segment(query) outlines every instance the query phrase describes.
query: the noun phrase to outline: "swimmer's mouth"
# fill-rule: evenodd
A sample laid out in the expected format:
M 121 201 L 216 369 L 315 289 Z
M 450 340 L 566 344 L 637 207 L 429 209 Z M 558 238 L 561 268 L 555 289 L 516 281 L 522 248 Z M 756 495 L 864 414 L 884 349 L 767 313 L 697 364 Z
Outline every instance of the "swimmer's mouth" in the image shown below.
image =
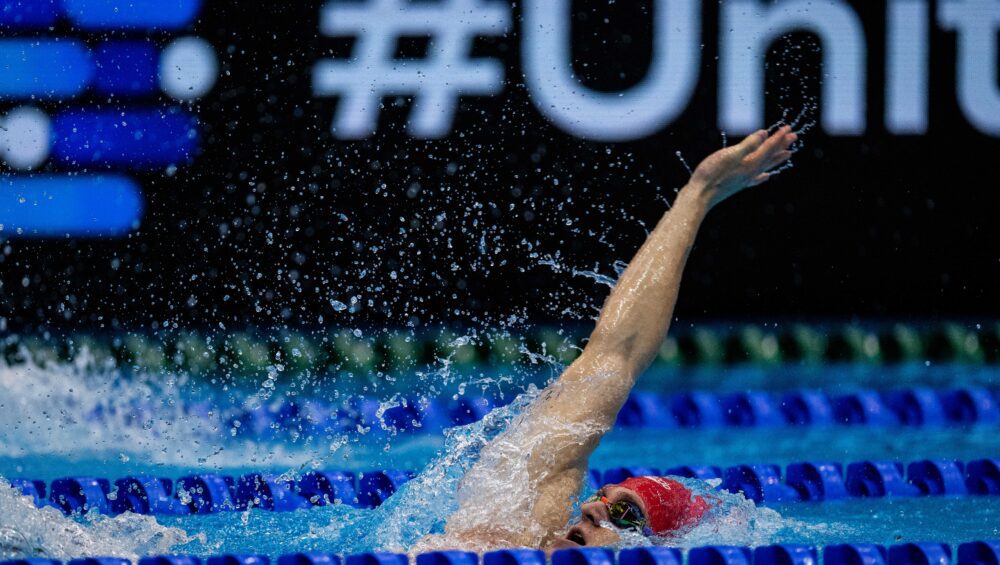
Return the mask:
M 582 529 L 577 526 L 575 526 L 568 531 L 565 539 L 579 546 L 586 546 L 587 544 L 586 540 L 583 533 Z
M 551 549 L 555 550 L 560 549 L 575 548 L 588 545 L 587 544 L 582 528 L 575 526 L 568 530 L 566 534 L 562 537 L 554 538 Z

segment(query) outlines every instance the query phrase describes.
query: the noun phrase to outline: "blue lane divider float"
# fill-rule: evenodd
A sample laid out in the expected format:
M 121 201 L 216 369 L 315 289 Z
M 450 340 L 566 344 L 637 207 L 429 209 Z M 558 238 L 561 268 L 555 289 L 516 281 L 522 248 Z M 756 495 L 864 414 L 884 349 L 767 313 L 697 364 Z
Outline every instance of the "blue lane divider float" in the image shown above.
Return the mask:
M 201 559 L 195 556 L 177 555 L 172 555 L 168 556 L 157 556 L 140 558 L 137 565 L 201 565 Z
M 131 512 L 141 514 L 170 514 L 175 512 L 175 503 L 172 494 L 173 483 L 170 479 L 146 476 L 136 476 L 115 480 L 114 485 L 117 490 L 116 495 L 112 501 L 112 510 L 116 513 Z
M 961 423 L 993 423 L 1000 422 L 1000 408 L 994 395 L 987 389 L 975 387 L 969 387 L 945 392 L 942 396 L 946 415 L 951 421 Z
M 784 394 L 779 401 L 781 411 L 789 425 L 798 426 L 817 426 L 830 425 L 835 422 L 832 405 L 827 395 L 821 392 L 812 390 L 802 390 Z
M 94 511 L 104 514 L 111 514 L 111 506 L 108 500 L 108 495 L 110 491 L 110 483 L 107 479 L 87 477 L 57 479 L 51 483 L 50 494 L 50 501 L 56 506 L 68 514 Z
M 69 560 L 66 565 L 131 565 L 131 561 L 127 559 L 116 557 L 92 557 L 88 558 L 82 558 Z
M 360 506 L 356 487 L 357 481 L 354 473 L 339 471 L 315 471 L 304 474 L 298 483 L 300 494 L 315 505 L 322 506 L 339 502 L 355 506 Z
M 750 565 L 752 562 L 752 551 L 749 547 L 733 546 L 707 546 L 690 549 L 688 556 L 688 565 Z
M 719 396 L 711 393 L 697 391 L 675 395 L 670 403 L 672 411 L 679 425 L 685 427 L 700 427 L 711 428 L 723 426 L 726 421 Z
M 885 565 L 887 561 L 887 552 L 884 546 L 872 544 L 838 544 L 827 546 L 823 549 L 823 557 L 824 565 Z
M 175 507 L 175 512 L 179 513 L 206 514 L 237 509 L 234 490 L 235 481 L 233 477 L 210 474 L 184 476 L 178 480 L 176 486 L 176 498 L 178 503 Z
M 602 479 L 602 484 L 615 484 L 620 483 L 629 478 L 643 476 L 659 476 L 661 473 L 659 469 L 652 467 L 633 466 L 631 467 L 621 467 L 608 469 L 603 472 Z
M 303 553 L 281 555 L 277 561 L 277 565 L 341 565 L 342 562 L 339 556 L 332 554 L 313 552 Z
M 847 469 L 846 480 L 846 488 L 849 494 L 856 497 L 882 497 L 886 496 L 901 497 L 910 497 L 921 494 L 918 488 L 904 480 L 903 465 L 897 462 L 871 461 L 864 461 L 850 464 Z
M 683 556 L 680 550 L 676 548 L 656 546 L 654 547 L 641 547 L 624 549 L 619 552 L 618 559 L 619 565 L 682 565 L 683 561 Z
M 845 425 L 888 426 L 919 426 L 993 424 L 1000 423 L 1000 403 L 995 392 L 979 387 L 970 387 L 941 391 L 918 387 L 881 393 L 873 390 L 864 390 L 832 396 L 820 391 L 802 390 L 778 395 L 757 391 L 721 395 L 708 392 L 694 391 L 669 396 L 646 392 L 636 392 L 631 395 L 619 413 L 617 425 L 626 428 L 666 429 L 680 427 L 755 427 Z
M 65 111 L 55 116 L 52 123 L 53 137 L 52 155 L 56 161 L 69 166 L 109 166 L 131 168 L 144 168 L 183 164 L 191 160 L 199 149 L 198 119 L 191 113 L 177 107 L 165 108 L 134 108 L 110 110 L 81 109 Z
M 10 479 L 11 487 L 19 491 L 23 495 L 32 497 L 34 503 L 38 508 L 47 504 L 46 489 L 46 485 L 44 481 L 37 480 L 19 479 Z
M 443 551 L 429 552 L 418 555 L 416 561 L 417 565 L 478 565 L 479 559 L 478 553 L 455 550 L 447 550 Z
M 952 560 L 952 550 L 948 544 L 940 543 L 918 542 L 895 545 L 888 548 L 888 564 L 893 565 L 949 565 Z
M 12 487 L 31 497 L 38 506 L 50 504 L 70 515 L 93 511 L 111 515 L 126 512 L 175 515 L 202 514 L 258 508 L 274 511 L 291 511 L 337 503 L 370 509 L 379 506 L 414 477 L 413 471 L 385 470 L 356 474 L 342 471 L 314 471 L 292 480 L 265 473 L 249 473 L 238 478 L 212 474 L 189 475 L 172 482 L 166 478 L 143 476 L 121 478 L 113 482 L 103 478 L 79 477 L 58 479 L 49 484 L 47 500 L 45 482 L 14 478 L 10 482 Z M 807 462 L 788 465 L 784 473 L 778 465 L 736 465 L 723 470 L 712 466 L 673 467 L 663 470 L 662 474 L 704 479 L 723 479 L 721 487 L 731 492 L 738 492 L 758 504 L 777 504 L 801 501 L 831 501 L 849 498 L 986 495 L 1000 495 L 1000 459 L 982 459 L 965 463 L 947 460 L 926 460 L 914 462 L 905 467 L 899 462 L 867 461 L 851 463 L 846 468 L 833 462 Z M 620 482 L 630 477 L 661 474 L 661 469 L 650 467 L 624 467 L 590 472 L 590 487 Z
M 378 472 L 362 473 L 359 478 L 358 501 L 361 507 L 373 508 L 380 505 L 406 483 L 416 475 L 411 471 L 387 470 Z
M 585 547 L 557 550 L 552 554 L 551 565 L 816 565 L 821 553 L 824 565 L 963 565 L 996 565 L 1000 560 L 1000 540 L 983 540 L 961 543 L 955 552 L 949 544 L 936 542 L 921 542 L 900 544 L 887 547 L 874 544 L 836 544 L 819 548 L 805 545 L 783 544 L 753 548 L 738 546 L 705 546 L 690 549 L 685 556 L 679 549 L 659 546 L 626 548 L 616 554 L 611 548 Z M 416 555 L 415 565 L 542 565 L 546 563 L 545 554 L 539 550 L 514 548 L 491 551 L 482 555 L 461 551 L 440 551 Z M 324 553 L 299 553 L 278 556 L 276 565 L 408 565 L 411 559 L 405 554 L 389 553 L 366 553 L 343 556 Z M 137 565 L 271 565 L 269 556 L 254 554 L 228 554 L 204 558 L 182 555 L 142 557 Z M 68 561 L 66 565 L 128 565 L 129 560 L 112 557 L 93 557 Z M 59 560 L 33 558 L 1 561 L 0 565 L 63 565 Z
M 227 554 L 210 557 L 205 561 L 205 565 L 270 565 L 270 558 L 264 555 L 252 554 Z
M 546 565 L 547 561 L 545 553 L 542 550 L 522 548 L 514 548 L 492 551 L 484 554 L 482 560 L 482 565 Z
M 313 506 L 309 499 L 303 496 L 294 481 L 277 477 L 269 474 L 251 473 L 240 477 L 235 486 L 235 502 L 238 510 L 256 507 L 274 511 L 292 511 Z
M 780 405 L 769 392 L 744 392 L 723 396 L 721 402 L 724 412 L 725 421 L 728 425 L 740 427 L 764 427 L 783 426 L 788 424 L 786 417 L 780 409 Z
M 859 424 L 877 426 L 896 425 L 901 423 L 897 415 L 886 405 L 881 396 L 875 391 L 861 391 L 856 393 L 839 396 L 834 399 L 834 413 L 837 421 L 846 424 Z
M 401 554 L 381 552 L 369 553 L 350 555 L 345 558 L 345 565 L 408 565 L 409 560 L 407 555 Z
M 828 462 L 808 462 L 789 465 L 786 469 L 786 481 L 788 485 L 795 489 L 801 500 L 808 501 L 837 500 L 845 498 L 849 495 L 844 485 L 842 466 L 836 463 Z
M 116 557 L 92 557 L 88 558 L 80 558 L 67 561 L 67 565 L 131 565 L 131 561 L 127 559 Z
M 941 397 L 932 389 L 920 387 L 906 390 L 890 392 L 884 395 L 885 402 L 896 415 L 900 424 L 910 426 L 940 425 L 946 422 L 944 407 Z
M 756 501 L 775 503 L 795 501 L 801 500 L 801 496 L 793 487 L 783 483 L 781 479 L 781 468 L 777 465 L 740 465 L 726 469 L 721 487 L 731 492 L 742 492 L 746 498 Z
M 961 544 L 958 549 L 957 554 L 957 560 L 959 565 L 997 565 L 1000 561 L 1000 540 L 994 541 L 980 541 Z
M 601 547 L 582 547 L 580 548 L 566 549 L 554 552 L 551 561 L 552 565 L 615 565 L 615 555 L 612 549 Z
M 669 468 L 665 470 L 665 474 L 689 478 L 704 480 L 717 479 L 722 478 L 723 474 L 722 468 L 717 466 L 711 466 L 701 465 L 699 466 L 682 466 Z
M 725 396 L 701 392 L 666 395 L 636 391 L 619 412 L 617 425 L 623 428 L 673 429 L 680 427 L 823 426 L 827 425 L 882 426 L 994 425 L 1000 421 L 1000 411 L 990 390 L 966 388 L 934 392 L 926 389 L 907 389 L 879 394 L 873 391 L 864 391 L 833 397 L 819 391 L 805 390 L 776 395 L 754 392 Z M 255 440 L 276 441 L 292 436 L 298 437 L 352 432 L 361 427 L 376 435 L 406 433 L 437 433 L 448 427 L 467 424 L 482 418 L 496 405 L 489 399 L 477 397 L 448 401 L 409 398 L 378 416 L 380 405 L 375 398 L 353 397 L 344 403 L 328 403 L 316 400 L 287 400 L 252 409 L 232 408 L 225 415 L 227 433 L 252 436 Z M 203 404 L 188 411 L 191 416 L 207 415 L 210 411 Z M 949 399 L 951 410 L 945 410 L 945 398 Z M 95 422 L 103 415 L 94 413 Z
M 753 557 L 754 565 L 816 565 L 818 562 L 818 552 L 816 548 L 807 545 L 791 544 L 780 544 L 776 545 L 758 547 L 754 550 Z
M 109 174 L 105 175 L 6 175 L 0 178 L 0 222 L 4 227 L 0 233 L 31 237 L 94 235 L 117 235 L 125 233 L 137 226 L 142 214 L 143 204 L 138 185 L 128 177 Z
M 966 484 L 970 493 L 995 495 L 1000 494 L 1000 458 L 993 458 L 991 459 L 983 459 L 970 462 L 966 465 Z
M 678 427 L 678 421 L 670 406 L 665 401 L 663 396 L 655 393 L 636 391 L 631 394 L 618 414 L 617 425 L 632 428 L 669 429 Z
M 947 460 L 940 460 L 934 461 L 926 460 L 908 464 L 906 473 L 908 482 L 913 485 L 924 495 L 963 495 L 968 494 L 968 488 L 966 484 L 964 470 L 959 462 Z

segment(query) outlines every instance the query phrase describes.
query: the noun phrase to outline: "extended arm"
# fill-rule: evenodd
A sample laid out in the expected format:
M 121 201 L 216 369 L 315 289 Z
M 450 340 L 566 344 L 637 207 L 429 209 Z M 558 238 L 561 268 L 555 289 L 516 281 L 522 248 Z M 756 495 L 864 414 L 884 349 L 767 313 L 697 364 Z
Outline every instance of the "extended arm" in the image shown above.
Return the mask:
M 660 221 L 621 277 L 606 303 L 584 353 L 588 357 L 614 357 L 631 380 L 647 368 L 666 335 L 678 295 L 683 269 L 701 223 L 708 211 L 716 204 L 746 187 L 762 183 L 769 177 L 768 170 L 788 159 L 790 145 L 796 138 L 789 128 L 782 128 L 768 139 L 763 131 L 755 133 L 738 145 L 715 153 L 699 165 L 688 184 L 680 191 L 673 207 Z M 587 370 L 588 361 L 584 361 L 580 367 L 571 367 L 566 376 L 572 378 Z M 623 401 L 629 390 L 605 390 Z M 618 410 L 607 416 L 614 418 Z
M 677 198 L 671 210 L 663 216 L 618 281 L 602 309 L 599 320 L 581 356 L 553 383 L 507 432 L 486 447 L 488 464 L 478 465 L 467 477 L 468 482 L 484 481 L 486 472 L 526 478 L 526 490 L 519 498 L 526 501 L 525 516 L 493 533 L 509 544 L 541 544 L 568 520 L 573 498 L 577 495 L 590 455 L 613 422 L 640 373 L 647 367 L 665 337 L 678 294 L 683 269 L 703 218 L 714 205 L 745 188 L 767 181 L 769 171 L 791 157 L 789 149 L 796 137 L 787 127 L 768 137 L 764 130 L 753 134 L 738 145 L 718 151 L 701 163 Z M 467 533 L 479 538 L 483 533 L 477 520 L 466 520 L 476 531 L 468 530 L 449 519 L 448 531 L 455 534 Z M 532 532 L 521 532 L 516 529 L 524 523 L 536 526 Z
M 718 203 L 746 188 L 767 181 L 771 170 L 791 157 L 790 147 L 798 137 L 787 126 L 769 136 L 762 130 L 751 135 L 738 145 L 715 152 L 698 166 L 687 185 L 680 191 L 672 208 L 661 219 L 621 276 L 602 309 L 598 322 L 583 353 L 558 380 L 563 385 L 579 381 L 588 382 L 587 393 L 571 398 L 556 399 L 538 408 L 611 425 L 640 373 L 647 368 L 665 338 L 677 299 L 684 267 L 701 223 L 708 211 Z M 585 459 L 590 453 L 585 449 L 575 455 Z M 595 379 L 595 375 L 617 374 Z

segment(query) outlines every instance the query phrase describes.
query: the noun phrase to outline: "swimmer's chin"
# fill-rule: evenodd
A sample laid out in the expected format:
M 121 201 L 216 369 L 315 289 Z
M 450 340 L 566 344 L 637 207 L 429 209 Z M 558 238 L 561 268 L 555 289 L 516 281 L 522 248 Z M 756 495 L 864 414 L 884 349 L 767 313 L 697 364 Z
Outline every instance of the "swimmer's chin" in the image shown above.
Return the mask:
M 569 528 L 564 535 L 552 539 L 544 548 L 545 552 L 550 556 L 555 550 L 576 548 L 588 546 L 597 547 L 608 546 L 620 541 L 620 537 L 612 528 L 598 527 L 585 527 L 580 523 Z

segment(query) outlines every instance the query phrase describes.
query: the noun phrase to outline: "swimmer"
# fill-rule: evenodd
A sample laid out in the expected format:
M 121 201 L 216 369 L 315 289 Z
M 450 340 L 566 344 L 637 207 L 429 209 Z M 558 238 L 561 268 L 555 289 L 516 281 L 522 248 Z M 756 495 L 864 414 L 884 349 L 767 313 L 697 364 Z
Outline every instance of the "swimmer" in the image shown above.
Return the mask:
M 560 548 L 613 545 L 627 535 L 663 536 L 695 525 L 712 504 L 677 481 L 660 477 L 639 477 L 602 487 L 593 498 L 581 502 L 581 517 L 567 529 L 574 503 L 582 488 L 590 456 L 615 419 L 640 374 L 648 367 L 666 335 L 678 294 L 683 269 L 703 218 L 714 206 L 745 189 L 767 181 L 775 169 L 790 159 L 797 136 L 787 125 L 769 135 L 764 129 L 747 137 L 740 144 L 717 151 L 703 161 L 622 274 L 602 309 L 584 352 L 501 433 L 482 449 L 480 458 L 464 477 L 457 490 L 458 510 L 448 518 L 443 535 L 426 537 L 417 545 L 423 549 L 462 547 L 481 551 L 501 547 L 534 547 L 552 551 Z

